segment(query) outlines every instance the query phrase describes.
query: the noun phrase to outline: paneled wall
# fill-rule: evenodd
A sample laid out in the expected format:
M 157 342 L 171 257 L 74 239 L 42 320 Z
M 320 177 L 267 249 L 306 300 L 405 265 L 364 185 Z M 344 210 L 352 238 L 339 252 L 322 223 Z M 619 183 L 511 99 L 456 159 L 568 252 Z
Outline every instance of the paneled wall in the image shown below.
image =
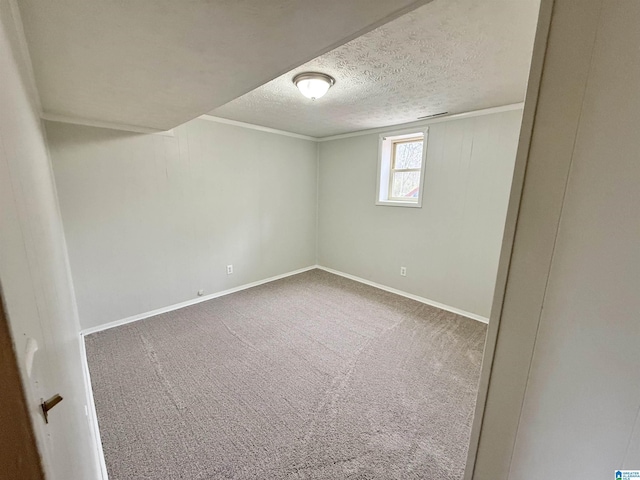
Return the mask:
M 422 209 L 375 205 L 378 145 L 378 134 L 358 136 L 320 143 L 320 172 L 318 262 L 322 265 L 484 317 L 489 317 L 520 126 L 521 109 L 432 124 L 429 128 Z M 400 266 L 408 268 L 406 277 L 400 276 Z
M 200 289 L 206 295 L 316 264 L 316 188 L 317 158 L 315 142 L 202 120 L 194 120 L 175 129 L 174 136 L 140 134 L 51 122 L 47 122 L 47 130 L 66 233 L 82 328 L 93 327 L 196 298 Z M 233 265 L 234 273 L 227 276 L 226 265 Z

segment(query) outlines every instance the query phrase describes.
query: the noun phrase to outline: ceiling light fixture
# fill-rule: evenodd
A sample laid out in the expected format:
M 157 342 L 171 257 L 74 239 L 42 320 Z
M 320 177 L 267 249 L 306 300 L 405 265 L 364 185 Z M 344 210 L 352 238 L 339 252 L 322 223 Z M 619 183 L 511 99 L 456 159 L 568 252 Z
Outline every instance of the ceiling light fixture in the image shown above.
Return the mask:
M 313 100 L 320 98 L 325 95 L 331 86 L 335 84 L 335 79 L 328 75 L 316 72 L 305 72 L 297 75 L 293 78 L 293 82 L 304 96 Z

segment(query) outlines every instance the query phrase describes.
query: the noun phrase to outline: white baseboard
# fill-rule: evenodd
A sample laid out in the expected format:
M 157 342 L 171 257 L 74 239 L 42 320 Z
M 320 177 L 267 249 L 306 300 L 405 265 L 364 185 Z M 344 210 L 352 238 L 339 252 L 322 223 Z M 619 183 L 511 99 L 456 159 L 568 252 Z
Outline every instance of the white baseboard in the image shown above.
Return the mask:
M 489 323 L 489 319 L 483 316 L 456 308 L 422 297 L 415 295 L 383 285 L 349 274 L 326 267 L 320 265 L 316 265 L 316 268 L 374 287 L 382 290 L 415 300 L 422 303 L 444 310 L 481 322 L 487 324 Z
M 108 476 L 97 418 L 88 362 L 86 353 L 85 336 L 94 333 L 168 312 L 243 290 L 304 272 L 317 268 L 316 264 L 315 265 L 293 271 L 212 294 L 133 316 L 123 319 L 87 329 L 82 330 L 79 337 L 80 343 L 82 367 L 85 380 L 86 392 L 85 391 L 87 414 L 90 428 L 94 437 L 98 464 L 95 468 L 101 473 L 101 480 L 108 480 Z
M 85 341 L 84 336 L 168 312 L 257 286 L 314 269 L 319 269 L 343 277 L 392 293 L 484 323 L 488 323 L 489 319 L 485 317 L 389 287 L 349 274 L 319 265 L 314 265 L 307 267 L 212 294 L 172 305 L 95 327 L 80 331 L 80 343 L 83 373 L 85 378 L 87 413 L 96 444 L 99 465 L 97 467 L 102 476 L 102 480 L 108 480 L 108 475 L 106 467 L 97 418 L 90 375 L 86 353 Z
M 267 283 L 311 270 L 318 267 L 315 265 L 278 275 L 254 282 L 211 294 L 164 307 L 118 320 L 94 327 L 81 330 L 81 335 L 87 335 L 123 325 L 158 315 L 180 309 L 185 307 L 230 294 Z
M 85 378 L 86 409 L 86 413 L 95 443 L 97 460 L 96 470 L 100 472 L 101 476 L 101 480 L 108 480 L 108 476 L 97 418 L 89 369 L 84 336 L 81 333 L 79 340 L 80 340 L 81 358 L 84 380 Z
M 360 277 L 319 265 L 314 265 L 275 276 L 208 295 L 196 298 L 118 320 L 94 327 L 81 330 L 81 335 L 87 335 L 155 316 L 160 314 L 169 312 L 205 301 L 220 297 L 304 272 L 314 269 L 319 269 L 386 291 L 463 316 L 485 323 L 489 323 L 489 319 L 483 316 L 460 309 L 390 287 L 376 283 Z

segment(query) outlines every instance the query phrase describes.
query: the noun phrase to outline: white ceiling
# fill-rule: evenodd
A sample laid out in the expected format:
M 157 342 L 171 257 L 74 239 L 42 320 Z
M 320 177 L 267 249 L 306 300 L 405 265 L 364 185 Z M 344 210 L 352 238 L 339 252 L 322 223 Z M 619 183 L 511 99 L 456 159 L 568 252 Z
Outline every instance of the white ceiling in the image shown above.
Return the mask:
M 524 98 L 540 0 L 435 0 L 319 57 L 212 111 L 211 115 L 316 137 L 320 137 L 414 121 L 423 116 L 447 111 L 451 114 L 521 102 Z M 336 83 L 322 99 L 311 101 L 301 95 L 291 81 L 294 75 L 304 71 L 319 71 L 334 76 Z
M 38 90 L 44 114 L 89 123 L 104 123 L 163 130 L 171 128 L 225 103 L 309 60 L 424 3 L 429 0 L 185 0 L 20 0 L 19 5 Z

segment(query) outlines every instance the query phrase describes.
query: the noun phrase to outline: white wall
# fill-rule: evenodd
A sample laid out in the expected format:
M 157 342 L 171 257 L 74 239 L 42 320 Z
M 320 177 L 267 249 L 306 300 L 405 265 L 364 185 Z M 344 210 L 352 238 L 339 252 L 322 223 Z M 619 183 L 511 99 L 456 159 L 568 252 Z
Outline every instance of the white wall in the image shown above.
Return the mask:
M 429 126 L 423 202 L 422 208 L 407 208 L 375 205 L 378 145 L 378 134 L 358 136 L 320 143 L 320 174 L 318 264 L 432 300 L 462 310 L 485 317 L 489 317 L 520 126 L 521 110 L 516 110 L 433 124 Z M 399 276 L 401 266 L 407 266 L 407 277 Z
M 85 394 L 78 332 L 79 326 L 68 263 L 64 236 L 46 144 L 33 93 L 29 86 L 26 63 L 21 56 L 11 3 L 7 0 L 0 1 L 0 277 L 7 314 L 25 387 L 27 402 L 48 480 L 91 480 L 99 477 L 92 435 L 85 412 Z M 51 411 L 50 423 L 46 426 L 39 410 L 39 402 L 59 392 L 65 399 Z M 35 354 L 31 376 L 27 378 L 25 364 L 26 338 L 36 339 L 40 348 Z M 1 431 L 0 435 L 12 435 Z
M 571 166 L 532 364 L 509 479 L 571 478 L 592 479 L 612 478 L 615 469 L 640 469 L 640 285 L 640 137 L 636 129 L 640 122 L 640 49 L 640 3 L 634 0 L 603 0 L 595 43 L 572 156 Z
M 89 328 L 195 298 L 201 288 L 206 295 L 315 264 L 316 222 L 317 148 L 315 142 L 202 120 L 195 120 L 175 129 L 175 137 L 138 134 L 51 122 L 46 124 L 64 223 L 82 328 Z M 234 264 L 234 274 L 226 275 L 226 264 Z
M 498 336 L 474 475 L 476 480 L 537 480 L 543 478 L 577 478 L 591 480 L 614 477 L 615 469 L 640 469 L 640 320 L 640 219 L 638 212 L 640 205 L 640 139 L 636 131 L 640 118 L 640 49 L 640 4 L 634 0 L 543 0 L 544 9 L 554 5 L 545 58 L 515 237 L 501 318 L 490 326 L 499 326 Z

